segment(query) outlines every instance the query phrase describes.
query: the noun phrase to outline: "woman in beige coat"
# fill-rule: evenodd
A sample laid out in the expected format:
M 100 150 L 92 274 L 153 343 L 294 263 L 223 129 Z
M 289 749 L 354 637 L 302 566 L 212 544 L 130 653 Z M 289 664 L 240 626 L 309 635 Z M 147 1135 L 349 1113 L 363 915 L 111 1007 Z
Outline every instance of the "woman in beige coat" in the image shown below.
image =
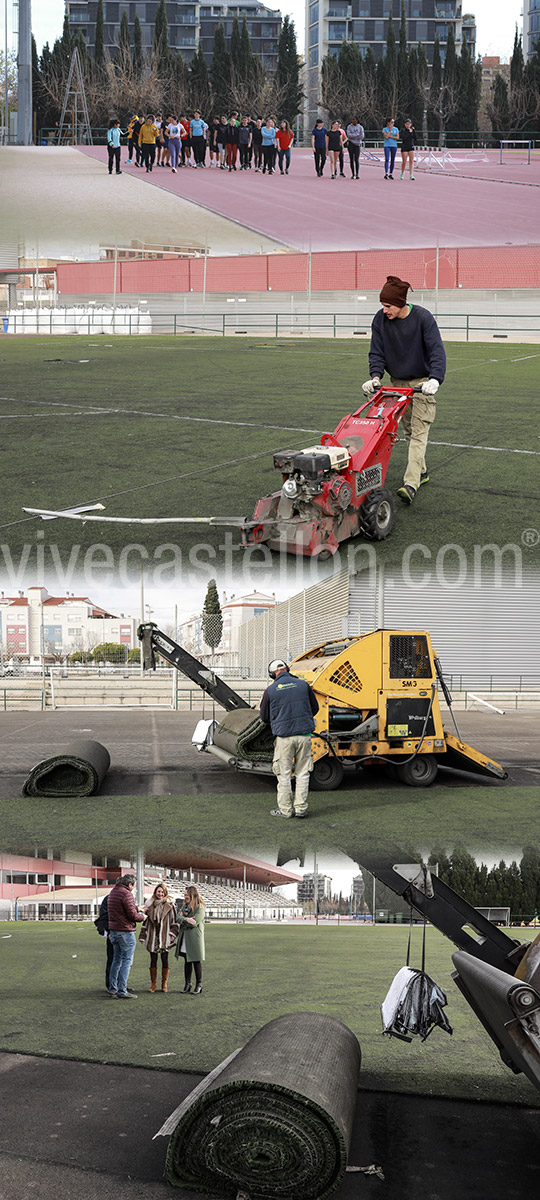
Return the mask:
M 178 934 L 178 928 L 174 903 L 169 897 L 166 886 L 160 882 L 155 888 L 149 903 L 143 910 L 146 914 L 146 918 L 141 928 L 139 940 L 143 941 L 147 950 L 150 954 L 150 973 L 151 981 L 150 992 L 155 993 L 157 988 L 157 973 L 158 955 L 161 956 L 162 973 L 161 988 L 162 993 L 168 991 L 167 983 L 169 975 L 168 953 L 176 941 Z
M 192 967 L 194 967 L 196 984 L 193 994 L 198 996 L 202 991 L 202 963 L 205 958 L 204 925 L 205 917 L 205 907 L 199 892 L 195 886 L 190 885 L 185 888 L 184 904 L 177 900 L 177 918 L 180 930 L 175 951 L 176 957 L 182 956 L 184 960 L 185 985 L 181 990 L 185 993 L 191 992 Z

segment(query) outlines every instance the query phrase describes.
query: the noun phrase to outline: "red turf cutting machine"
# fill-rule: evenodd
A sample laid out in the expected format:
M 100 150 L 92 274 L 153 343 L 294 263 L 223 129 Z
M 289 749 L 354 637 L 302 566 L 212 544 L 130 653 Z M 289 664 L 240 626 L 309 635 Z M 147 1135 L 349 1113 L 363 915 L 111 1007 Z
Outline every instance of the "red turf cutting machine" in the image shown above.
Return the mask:
M 282 450 L 274 453 L 274 464 L 282 477 L 282 489 L 258 500 L 252 518 L 216 516 L 180 517 L 118 517 L 95 515 L 91 510 L 105 507 L 98 501 L 63 510 L 27 508 L 23 511 L 45 519 L 67 518 L 72 520 L 144 525 L 167 524 L 205 524 L 240 529 L 244 548 L 267 544 L 272 550 L 324 559 L 334 555 L 343 541 L 359 534 L 372 541 L 384 540 L 395 526 L 395 497 L 384 485 L 392 449 L 398 438 L 398 424 L 415 392 L 422 388 L 380 387 L 372 399 L 341 420 L 333 434 L 324 434 L 319 444 L 302 450 Z
M 285 450 L 274 453 L 274 465 L 282 474 L 282 489 L 261 498 L 256 504 L 253 519 L 242 527 L 243 546 L 250 546 L 265 543 L 272 549 L 322 558 L 335 554 L 341 542 L 359 534 L 370 540 L 382 540 L 389 535 L 395 522 L 395 498 L 384 484 L 393 446 L 398 440 L 398 424 L 416 389 L 411 388 L 380 387 L 372 399 L 341 420 L 333 434 L 323 434 L 320 444 L 301 450 Z

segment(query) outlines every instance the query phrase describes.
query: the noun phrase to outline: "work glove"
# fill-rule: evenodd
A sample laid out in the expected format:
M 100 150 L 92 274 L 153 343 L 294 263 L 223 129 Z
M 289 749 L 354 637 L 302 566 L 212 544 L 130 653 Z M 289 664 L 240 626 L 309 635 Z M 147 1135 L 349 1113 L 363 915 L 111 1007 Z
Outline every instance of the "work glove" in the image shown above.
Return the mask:
M 366 381 L 362 386 L 362 391 L 367 397 L 372 395 L 378 390 L 381 385 L 381 381 L 378 377 L 374 377 Z
M 438 380 L 431 378 L 422 384 L 422 394 L 431 397 L 435 397 L 440 385 Z

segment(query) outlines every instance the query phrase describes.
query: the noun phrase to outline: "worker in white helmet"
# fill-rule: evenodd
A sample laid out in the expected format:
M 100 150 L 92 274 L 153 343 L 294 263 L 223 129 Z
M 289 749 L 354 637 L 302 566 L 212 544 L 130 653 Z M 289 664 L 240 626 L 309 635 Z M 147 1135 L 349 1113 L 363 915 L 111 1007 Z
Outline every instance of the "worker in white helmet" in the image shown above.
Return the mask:
M 268 672 L 273 681 L 265 691 L 261 700 L 260 711 L 261 719 L 270 726 L 275 740 L 273 764 L 273 771 L 277 778 L 277 792 L 278 808 L 270 812 L 272 816 L 289 818 L 295 817 L 302 818 L 307 815 L 310 772 L 313 768 L 311 740 L 315 727 L 314 717 L 319 707 L 315 694 L 307 682 L 291 674 L 286 661 L 276 658 L 269 665 Z M 295 790 L 293 794 L 292 783 L 293 772 L 295 779 Z

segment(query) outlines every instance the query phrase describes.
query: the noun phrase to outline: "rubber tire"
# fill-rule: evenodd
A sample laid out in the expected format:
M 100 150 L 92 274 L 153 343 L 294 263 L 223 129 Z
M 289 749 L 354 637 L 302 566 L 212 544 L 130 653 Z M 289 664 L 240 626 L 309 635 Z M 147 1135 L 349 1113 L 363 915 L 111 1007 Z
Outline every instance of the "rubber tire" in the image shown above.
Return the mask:
M 429 787 L 434 781 L 438 772 L 438 765 L 437 760 L 433 754 L 420 755 L 405 764 L 396 763 L 396 770 L 399 781 L 409 786 L 418 787 Z
M 315 791 L 321 791 L 334 790 L 338 788 L 342 782 L 344 774 L 344 770 L 340 761 L 333 754 L 329 754 L 319 759 L 314 764 L 313 770 L 310 776 L 310 788 Z
M 396 503 L 393 493 L 386 489 L 379 489 L 368 494 L 359 511 L 359 531 L 366 539 L 378 541 L 388 537 L 394 526 L 396 518 Z

